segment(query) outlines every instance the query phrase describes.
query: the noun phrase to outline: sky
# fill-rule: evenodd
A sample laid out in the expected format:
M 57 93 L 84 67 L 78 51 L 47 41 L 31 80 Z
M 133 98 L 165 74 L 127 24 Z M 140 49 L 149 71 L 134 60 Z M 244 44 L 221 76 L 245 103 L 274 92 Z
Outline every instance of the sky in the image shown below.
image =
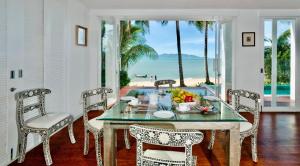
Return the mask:
M 176 32 L 175 21 L 169 21 L 167 25 L 163 25 L 158 21 L 150 21 L 150 33 L 145 35 L 146 43 L 152 47 L 160 54 L 177 54 Z M 199 31 L 193 25 L 189 25 L 187 21 L 180 21 L 180 25 L 182 53 L 184 54 L 188 54 L 197 56 L 202 57 L 204 56 L 204 33 Z M 208 34 L 208 58 L 215 58 L 215 30 L 214 26 L 211 30 L 210 28 Z M 279 36 L 285 31 L 290 28 L 291 24 L 291 20 L 279 20 L 277 26 L 278 24 L 278 29 L 277 36 Z M 265 20 L 265 38 L 271 38 L 272 30 L 272 22 L 269 20 Z M 265 44 L 268 45 L 268 43 Z
M 277 37 L 278 37 L 291 27 L 292 20 L 278 20 L 277 25 Z M 272 20 L 265 20 L 264 25 L 264 38 L 267 39 L 272 39 Z M 272 44 L 268 42 L 265 42 L 266 47 L 267 46 L 269 46 Z
M 152 47 L 160 54 L 177 54 L 176 30 L 175 21 L 169 21 L 167 25 L 163 25 L 158 21 L 150 21 L 150 33 L 145 35 L 146 43 Z M 182 54 L 188 54 L 203 57 L 204 53 L 204 34 L 197 30 L 194 25 L 189 25 L 187 21 L 180 21 L 180 27 Z M 215 57 L 215 34 L 214 29 L 209 29 L 208 48 L 208 57 L 213 58 Z

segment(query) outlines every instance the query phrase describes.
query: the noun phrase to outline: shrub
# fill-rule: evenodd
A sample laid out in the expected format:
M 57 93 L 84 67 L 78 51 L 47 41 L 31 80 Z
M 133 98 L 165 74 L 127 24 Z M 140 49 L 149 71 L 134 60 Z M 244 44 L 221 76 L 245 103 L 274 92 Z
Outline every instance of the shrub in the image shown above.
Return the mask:
M 122 70 L 121 72 L 120 70 L 120 86 L 121 88 L 128 85 L 130 82 L 130 77 L 129 79 L 127 71 Z

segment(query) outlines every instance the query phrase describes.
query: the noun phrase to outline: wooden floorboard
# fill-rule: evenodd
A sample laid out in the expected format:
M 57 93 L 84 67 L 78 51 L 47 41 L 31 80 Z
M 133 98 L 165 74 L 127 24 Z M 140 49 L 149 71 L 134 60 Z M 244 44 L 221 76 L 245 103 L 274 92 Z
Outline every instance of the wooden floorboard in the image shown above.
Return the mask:
M 261 118 L 258 137 L 258 152 L 259 162 L 256 164 L 251 161 L 251 152 L 250 139 L 246 139 L 242 147 L 241 166 L 263 165 L 278 166 L 282 165 L 287 166 L 300 166 L 300 113 L 262 113 Z M 77 166 L 96 165 L 96 161 L 93 135 L 90 136 L 90 150 L 87 156 L 83 156 L 83 128 L 82 117 L 74 123 L 74 130 L 77 143 L 75 144 L 71 144 L 68 138 L 67 129 L 64 129 L 52 137 L 50 142 L 53 161 L 55 166 Z M 205 132 L 205 140 L 200 144 L 194 146 L 193 153 L 198 157 L 198 165 L 204 166 L 215 165 L 213 166 L 225 165 L 225 155 L 222 146 L 227 142 L 224 142 L 224 135 L 221 131 L 217 135 L 217 139 L 213 151 L 208 151 L 207 147 L 209 139 L 209 132 Z M 130 140 L 132 146 L 130 150 L 126 150 L 124 144 L 122 131 L 118 131 L 117 162 L 118 166 L 128 166 L 135 165 L 135 139 L 131 137 Z M 32 166 L 45 165 L 42 148 L 42 146 L 40 145 L 27 153 L 25 161 L 22 164 L 12 163 L 11 166 L 19 165 Z M 98 112 L 96 113 L 92 113 L 92 117 L 100 115 Z M 146 146 L 146 148 L 156 148 L 158 147 Z M 183 149 L 175 149 L 179 151 Z

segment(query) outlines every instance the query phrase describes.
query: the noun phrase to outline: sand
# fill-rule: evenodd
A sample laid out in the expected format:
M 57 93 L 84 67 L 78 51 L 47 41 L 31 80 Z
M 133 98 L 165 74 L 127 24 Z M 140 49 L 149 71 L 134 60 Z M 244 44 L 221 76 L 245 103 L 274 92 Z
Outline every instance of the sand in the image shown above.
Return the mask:
M 184 81 L 185 85 L 188 86 L 196 86 L 200 83 L 204 83 L 205 82 L 205 78 L 185 78 Z M 134 81 L 129 83 L 129 86 L 139 86 L 150 87 L 154 86 L 154 81 L 135 81 L 134 83 Z M 179 86 L 179 79 L 175 79 L 176 83 L 175 86 Z M 214 78 L 210 78 L 210 81 L 214 82 L 215 80 Z

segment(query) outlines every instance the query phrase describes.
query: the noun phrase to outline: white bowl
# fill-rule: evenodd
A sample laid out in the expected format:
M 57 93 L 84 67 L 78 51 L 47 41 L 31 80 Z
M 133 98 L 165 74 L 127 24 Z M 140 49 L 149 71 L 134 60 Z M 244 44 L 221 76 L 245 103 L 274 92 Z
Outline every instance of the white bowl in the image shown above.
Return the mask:
M 173 117 L 174 115 L 175 114 L 171 111 L 157 111 L 153 113 L 154 116 L 160 118 L 165 119 L 169 119 Z

